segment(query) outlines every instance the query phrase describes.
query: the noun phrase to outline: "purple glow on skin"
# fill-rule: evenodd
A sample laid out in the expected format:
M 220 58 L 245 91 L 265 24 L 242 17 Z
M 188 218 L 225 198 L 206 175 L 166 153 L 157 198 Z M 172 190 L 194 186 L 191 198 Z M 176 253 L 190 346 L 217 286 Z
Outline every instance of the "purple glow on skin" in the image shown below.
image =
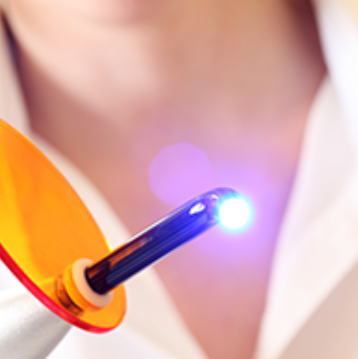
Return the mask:
M 278 209 L 276 208 L 277 204 L 276 193 L 270 185 L 271 180 L 268 176 L 266 171 L 260 171 L 261 167 L 257 166 L 254 159 L 241 161 L 238 153 L 237 160 L 233 154 L 232 158 L 221 158 L 211 162 L 205 152 L 199 148 L 189 143 L 179 143 L 164 148 L 159 152 L 150 165 L 149 174 L 151 190 L 161 201 L 171 206 L 178 206 L 190 198 L 216 187 L 230 187 L 236 189 L 244 198 L 248 199 L 253 211 L 253 217 L 249 226 L 239 233 L 240 241 L 240 251 L 249 256 L 269 245 L 272 238 L 268 241 L 267 237 L 274 238 L 277 230 L 276 226 Z M 215 230 L 216 236 L 230 240 L 239 236 L 236 232 L 222 236 L 220 229 Z M 213 251 L 225 251 L 217 242 L 205 244 L 209 248 L 213 244 Z
M 204 179 L 210 188 L 221 187 L 231 187 L 237 190 L 243 197 L 248 199 L 253 209 L 253 217 L 249 226 L 243 230 L 238 232 L 226 231 L 217 226 L 190 245 L 177 252 L 171 257 L 176 264 L 178 272 L 190 276 L 193 271 L 200 270 L 204 273 L 209 273 L 207 278 L 211 281 L 216 278 L 229 278 L 233 275 L 237 276 L 237 280 L 250 286 L 253 281 L 262 281 L 270 270 L 270 263 L 279 231 L 279 223 L 278 219 L 282 210 L 277 194 L 281 192 L 280 183 L 275 181 L 276 172 L 271 169 L 270 164 L 266 159 L 258 159 L 254 154 L 246 157 L 239 152 L 212 156 L 210 170 L 210 180 Z M 153 167 L 165 161 L 159 161 L 155 164 L 158 158 L 169 156 L 178 150 L 181 154 L 180 158 L 186 157 L 181 152 L 182 144 L 178 144 L 164 149 L 162 154 L 153 161 Z M 177 187 L 173 186 L 173 194 L 169 193 L 168 198 L 174 198 L 175 192 L 180 190 L 180 182 Z M 203 151 L 187 143 L 188 148 L 193 148 L 203 155 Z M 198 176 L 204 176 L 192 168 L 193 174 L 199 173 Z M 169 186 L 163 182 L 164 187 L 170 191 Z M 190 153 L 188 149 L 189 163 L 191 160 Z M 203 157 L 209 162 L 208 158 L 204 153 Z M 194 196 L 202 192 L 198 190 Z M 191 196 L 186 196 L 185 201 Z
M 154 194 L 163 202 L 167 204 L 176 206 L 184 202 L 189 198 L 193 197 L 200 193 L 212 188 L 214 184 L 213 177 L 213 171 L 209 160 L 206 154 L 200 149 L 188 143 L 179 143 L 164 148 L 159 152 L 150 165 L 149 172 L 150 187 Z

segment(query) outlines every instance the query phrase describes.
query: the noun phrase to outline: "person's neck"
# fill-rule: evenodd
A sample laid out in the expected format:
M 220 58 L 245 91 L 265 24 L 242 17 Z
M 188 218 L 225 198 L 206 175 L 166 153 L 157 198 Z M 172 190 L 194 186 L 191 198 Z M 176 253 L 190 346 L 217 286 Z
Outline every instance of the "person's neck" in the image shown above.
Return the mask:
M 24 9 L 8 6 L 9 19 L 20 48 L 20 69 L 24 84 L 25 94 L 29 100 L 31 109 L 35 111 L 34 126 L 40 128 L 37 123 L 44 117 L 49 121 L 54 117 L 54 108 L 38 117 L 38 111 L 46 111 L 43 104 L 54 90 L 72 95 L 71 102 L 77 101 L 79 106 L 91 109 L 97 113 L 101 120 L 116 118 L 119 112 L 132 120 L 135 114 L 158 110 L 169 105 L 174 109 L 191 104 L 203 105 L 200 100 L 217 104 L 224 100 L 226 106 L 231 103 L 246 117 L 279 117 L 290 115 L 284 111 L 295 111 L 311 98 L 322 75 L 320 59 L 316 49 L 314 29 L 309 29 L 304 33 L 298 29 L 300 17 L 281 1 L 246 1 L 228 0 L 213 1 L 191 0 L 176 4 L 176 10 L 159 12 L 144 19 L 124 20 L 118 23 L 92 18 L 51 5 Z
M 295 137 L 292 141 L 292 162 L 286 173 L 294 171 L 303 126 L 312 100 L 324 73 L 324 69 L 311 12 L 304 8 L 299 10 L 280 0 L 261 1 L 213 0 L 183 0 L 175 4 L 176 8 L 131 18 L 121 21 L 107 14 L 99 19 L 52 4 L 26 8 L 11 6 L 17 1 L 7 1 L 6 13 L 18 47 L 18 68 L 33 128 L 75 162 L 100 188 L 108 186 L 109 171 L 128 160 L 128 150 L 145 146 L 146 161 L 135 167 L 146 167 L 160 147 L 174 141 L 194 139 L 210 152 L 215 148 L 232 148 L 239 143 L 253 146 L 252 135 L 265 134 L 259 142 L 270 144 L 280 141 L 282 131 Z M 250 149 L 235 148 L 235 152 L 250 153 Z M 104 178 L 97 178 L 101 172 Z

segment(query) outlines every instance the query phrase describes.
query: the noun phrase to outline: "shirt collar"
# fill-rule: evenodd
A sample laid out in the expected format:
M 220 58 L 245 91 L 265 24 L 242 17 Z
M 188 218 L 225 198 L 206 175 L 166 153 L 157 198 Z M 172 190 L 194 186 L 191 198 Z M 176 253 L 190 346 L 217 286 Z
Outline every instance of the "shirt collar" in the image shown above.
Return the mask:
M 278 358 L 287 348 L 312 315 L 336 287 L 358 260 L 358 245 L 357 239 L 358 206 L 356 184 L 358 180 L 355 148 L 337 95 L 330 81 L 326 80 L 317 96 L 309 117 L 299 167 L 291 197 L 281 230 L 275 255 L 266 309 L 259 341 L 256 359 L 269 359 Z
M 276 251 L 266 309 L 256 355 L 256 359 L 286 358 L 285 353 L 290 353 L 290 345 L 316 312 L 358 262 L 358 230 L 356 224 L 358 220 L 357 170 L 358 136 L 358 103 L 355 98 L 358 91 L 358 73 L 356 65 L 358 61 L 358 29 L 356 21 L 345 6 L 338 0 L 316 0 L 315 4 L 319 30 L 329 75 L 329 77 L 322 86 L 312 107 L 307 126 L 298 172 Z M 311 343 L 305 343 L 314 351 L 314 345 L 324 346 L 332 343 Z

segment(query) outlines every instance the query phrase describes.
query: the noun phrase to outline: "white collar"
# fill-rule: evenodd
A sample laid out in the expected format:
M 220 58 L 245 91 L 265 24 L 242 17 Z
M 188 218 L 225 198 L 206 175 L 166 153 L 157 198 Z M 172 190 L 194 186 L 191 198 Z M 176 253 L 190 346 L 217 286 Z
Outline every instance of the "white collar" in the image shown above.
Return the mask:
M 328 297 L 337 289 L 338 285 L 358 263 L 358 187 L 358 168 L 357 164 L 358 138 L 358 102 L 355 97 L 358 92 L 358 34 L 357 25 L 345 7 L 337 0 L 317 0 L 315 4 L 319 28 L 325 57 L 331 79 L 322 86 L 310 113 L 304 144 L 297 176 L 276 251 L 267 304 L 256 355 L 256 359 L 284 358 L 295 338 L 309 321 L 312 316 Z M 311 343 L 310 345 L 328 346 L 329 343 Z
M 334 290 L 340 281 L 358 261 L 358 229 L 356 225 L 358 218 L 357 163 L 353 144 L 343 118 L 341 107 L 331 84 L 327 81 L 322 87 L 311 112 L 297 176 L 289 205 L 281 231 L 278 245 L 276 250 L 267 303 L 256 359 L 268 359 L 279 358 L 315 311 Z

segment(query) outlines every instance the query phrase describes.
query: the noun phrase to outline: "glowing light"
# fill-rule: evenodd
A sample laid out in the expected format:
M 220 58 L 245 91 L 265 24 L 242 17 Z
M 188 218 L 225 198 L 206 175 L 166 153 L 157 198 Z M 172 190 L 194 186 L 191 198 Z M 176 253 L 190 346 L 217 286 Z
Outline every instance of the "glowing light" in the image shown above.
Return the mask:
M 231 230 L 238 230 L 246 228 L 250 223 L 252 219 L 252 210 L 249 204 L 244 198 L 240 197 L 230 197 L 221 204 L 218 209 L 218 213 L 219 223 L 224 227 Z

